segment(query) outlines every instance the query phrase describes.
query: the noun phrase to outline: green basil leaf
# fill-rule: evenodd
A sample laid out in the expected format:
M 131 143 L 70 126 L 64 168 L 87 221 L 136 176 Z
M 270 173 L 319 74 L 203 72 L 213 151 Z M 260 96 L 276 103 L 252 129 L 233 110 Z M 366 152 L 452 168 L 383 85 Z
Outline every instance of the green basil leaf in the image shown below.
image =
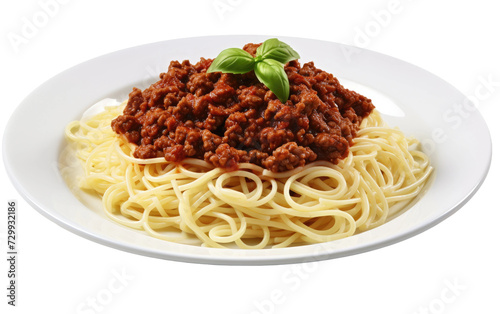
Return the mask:
M 257 48 L 256 54 L 257 58 L 264 59 L 273 59 L 282 63 L 285 64 L 290 61 L 295 60 L 300 58 L 300 55 L 287 44 L 282 42 L 275 38 L 264 41 L 262 45 Z
M 213 61 L 211 65 L 207 71 L 207 73 L 214 72 L 218 72 L 238 74 L 243 74 L 251 71 L 254 67 L 255 61 L 252 55 L 242 49 L 238 48 L 229 48 L 222 51 Z
M 265 59 L 261 61 L 256 63 L 254 71 L 259 81 L 268 87 L 277 97 L 284 104 L 288 99 L 290 90 L 289 85 L 289 81 L 286 72 L 285 72 L 283 64 L 276 60 L 272 59 Z

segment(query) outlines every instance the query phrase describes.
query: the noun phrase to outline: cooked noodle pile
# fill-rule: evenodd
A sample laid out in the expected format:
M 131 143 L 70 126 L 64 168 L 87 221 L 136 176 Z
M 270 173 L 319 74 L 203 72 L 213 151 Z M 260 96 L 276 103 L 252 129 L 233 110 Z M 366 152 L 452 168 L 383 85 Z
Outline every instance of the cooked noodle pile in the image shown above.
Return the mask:
M 379 226 L 418 195 L 432 171 L 427 156 L 417 149 L 418 141 L 406 138 L 401 131 L 387 126 L 376 111 L 364 119 L 347 157 L 335 165 L 325 161 L 317 161 L 287 172 L 274 173 L 253 164 L 241 164 L 237 171 L 227 172 L 198 159 L 186 159 L 181 163 L 169 163 L 162 157 L 150 159 L 139 159 L 132 157 L 134 146 L 111 130 L 110 122 L 123 111 L 123 106 L 112 106 L 92 118 L 70 123 L 65 131 L 68 139 L 76 145 L 77 157 L 84 163 L 85 174 L 81 181 L 81 188 L 94 191 L 101 195 L 105 213 L 113 220 L 123 225 L 145 231 L 155 238 L 182 243 L 192 243 L 193 239 L 208 247 L 237 247 L 247 249 L 278 248 L 301 244 L 325 242 L 343 238 Z

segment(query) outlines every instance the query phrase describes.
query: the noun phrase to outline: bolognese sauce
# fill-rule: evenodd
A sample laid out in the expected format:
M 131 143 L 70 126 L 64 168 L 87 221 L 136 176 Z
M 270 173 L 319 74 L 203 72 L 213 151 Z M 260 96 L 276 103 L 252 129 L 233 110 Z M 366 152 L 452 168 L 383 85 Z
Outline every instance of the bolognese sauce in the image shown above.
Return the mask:
M 336 163 L 347 156 L 349 148 L 361 122 L 374 108 L 370 99 L 343 87 L 333 75 L 316 68 L 312 61 L 301 65 L 297 60 L 287 63 L 284 68 L 290 83 L 290 97 L 284 104 L 263 84 L 259 82 L 253 71 L 243 74 L 217 73 L 206 73 L 213 60 L 201 58 L 198 63 L 172 61 L 166 73 L 160 74 L 160 80 L 143 90 L 133 88 L 123 113 L 111 122 L 113 131 L 126 137 L 128 141 L 137 145 L 133 157 L 144 159 L 163 156 L 167 161 L 179 162 L 186 158 L 200 158 L 214 166 L 233 170 L 237 169 L 239 163 L 252 163 L 274 172 L 287 171 L 317 160 L 324 160 Z M 247 44 L 242 48 L 254 56 L 259 44 Z

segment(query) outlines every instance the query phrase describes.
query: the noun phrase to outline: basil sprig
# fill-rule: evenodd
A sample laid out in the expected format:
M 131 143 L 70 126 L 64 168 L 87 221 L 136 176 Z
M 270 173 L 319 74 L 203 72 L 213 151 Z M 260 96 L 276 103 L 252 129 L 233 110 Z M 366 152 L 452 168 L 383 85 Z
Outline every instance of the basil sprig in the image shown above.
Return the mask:
M 258 80 L 269 88 L 277 97 L 282 103 L 286 102 L 289 96 L 290 91 L 288 78 L 283 66 L 288 62 L 300 58 L 299 54 L 288 45 L 274 38 L 265 41 L 257 48 L 255 57 L 242 49 L 238 48 L 229 48 L 222 51 L 213 61 L 207 72 L 217 72 L 239 74 L 243 74 L 253 70 Z

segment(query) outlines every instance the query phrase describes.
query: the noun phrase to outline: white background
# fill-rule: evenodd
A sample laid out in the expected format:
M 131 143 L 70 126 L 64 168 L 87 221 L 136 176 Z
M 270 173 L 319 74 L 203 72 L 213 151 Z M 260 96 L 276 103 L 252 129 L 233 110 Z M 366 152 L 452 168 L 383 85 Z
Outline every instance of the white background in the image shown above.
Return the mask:
M 275 266 L 233 267 L 191 264 L 154 259 L 115 250 L 76 236 L 43 217 L 28 205 L 11 185 L 4 168 L 0 169 L 1 205 L 0 282 L 0 313 L 322 313 L 499 313 L 500 256 L 498 249 L 500 212 L 495 198 L 498 194 L 499 167 L 496 148 L 500 143 L 499 124 L 500 76 L 499 11 L 490 0 L 462 1 L 398 0 L 329 1 L 225 0 L 157 1 L 126 1 L 26 0 L 22 1 L 2 1 L 0 12 L 1 118 L 2 132 L 10 114 L 29 92 L 54 75 L 79 63 L 106 53 L 142 44 L 176 38 L 224 34 L 251 34 L 305 37 L 345 43 L 381 52 L 417 65 L 441 77 L 467 95 L 474 95 L 485 78 L 493 82 L 489 95 L 477 104 L 490 129 L 493 145 L 493 160 L 489 175 L 478 193 L 453 216 L 428 231 L 392 246 L 350 257 L 306 264 Z M 7 305 L 6 208 L 9 199 L 17 199 L 19 206 L 18 304 L 15 308 Z M 34 19 L 38 19 L 36 29 L 24 35 L 21 30 Z

